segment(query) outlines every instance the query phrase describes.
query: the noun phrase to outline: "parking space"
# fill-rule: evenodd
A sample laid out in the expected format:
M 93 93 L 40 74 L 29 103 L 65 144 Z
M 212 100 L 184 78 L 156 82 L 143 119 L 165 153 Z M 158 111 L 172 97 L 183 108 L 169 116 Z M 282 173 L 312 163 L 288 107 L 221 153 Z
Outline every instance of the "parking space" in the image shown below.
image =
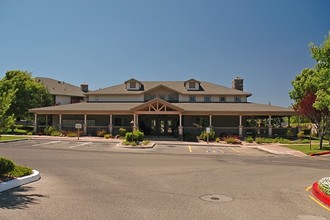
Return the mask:
M 178 154 L 220 155 L 235 155 L 258 156 L 269 155 L 269 153 L 250 148 L 231 147 L 223 146 L 209 146 L 182 144 L 160 143 L 156 143 L 154 147 L 152 148 L 143 149 L 138 147 L 132 148 L 122 146 L 116 142 L 103 142 L 88 141 L 66 140 L 62 140 L 30 139 L 30 140 L 7 143 L 0 143 L 0 146 L 31 148 L 46 149 L 62 149 L 66 150 L 87 151 L 104 151 L 127 152 L 155 153 Z

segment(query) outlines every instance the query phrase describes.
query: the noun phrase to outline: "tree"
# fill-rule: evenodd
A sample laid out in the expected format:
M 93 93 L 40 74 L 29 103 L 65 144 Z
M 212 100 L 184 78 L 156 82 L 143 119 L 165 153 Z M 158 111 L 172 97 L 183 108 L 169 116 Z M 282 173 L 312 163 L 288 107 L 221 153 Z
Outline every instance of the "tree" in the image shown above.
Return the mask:
M 297 75 L 294 81 L 292 81 L 293 89 L 290 93 L 290 97 L 295 101 L 294 106 L 295 110 L 301 115 L 307 117 L 310 121 L 316 125 L 320 138 L 320 149 L 322 149 L 323 138 L 326 132 L 329 131 L 330 125 L 330 32 L 321 46 L 317 46 L 312 43 L 309 44 L 311 55 L 317 62 L 314 68 L 304 69 L 301 73 Z
M 14 92 L 10 90 L 5 93 L 2 93 L 0 96 L 0 131 L 1 133 L 5 131 L 11 127 L 14 123 L 14 116 L 12 115 L 8 115 L 8 111 L 10 107 L 12 101 L 12 97 L 13 97 L 15 92 Z
M 39 82 L 32 78 L 31 73 L 24 71 L 14 70 L 16 71 L 8 71 L 5 76 L 5 77 L 1 79 L 1 83 L 0 94 L 8 93 L 8 91 L 15 91 L 12 97 L 10 106 L 7 112 L 8 116 L 14 115 L 16 119 L 20 118 L 29 119 L 30 115 L 28 111 L 30 108 L 34 108 L 48 106 L 52 104 L 52 96 L 44 86 Z

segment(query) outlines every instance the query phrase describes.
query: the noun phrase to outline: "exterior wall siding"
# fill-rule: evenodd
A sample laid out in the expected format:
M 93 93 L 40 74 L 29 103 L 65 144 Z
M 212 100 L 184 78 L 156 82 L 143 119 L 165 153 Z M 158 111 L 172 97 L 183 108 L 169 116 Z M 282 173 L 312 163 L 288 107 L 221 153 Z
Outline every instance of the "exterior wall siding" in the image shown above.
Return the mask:
M 71 104 L 71 96 L 66 96 L 56 95 L 55 98 L 55 103 L 56 105 Z
M 89 96 L 89 101 L 92 102 L 144 102 L 144 97 L 143 93 L 142 95 L 138 94 L 140 95 L 112 95 L 102 96 L 104 95 L 97 96 L 93 95 Z

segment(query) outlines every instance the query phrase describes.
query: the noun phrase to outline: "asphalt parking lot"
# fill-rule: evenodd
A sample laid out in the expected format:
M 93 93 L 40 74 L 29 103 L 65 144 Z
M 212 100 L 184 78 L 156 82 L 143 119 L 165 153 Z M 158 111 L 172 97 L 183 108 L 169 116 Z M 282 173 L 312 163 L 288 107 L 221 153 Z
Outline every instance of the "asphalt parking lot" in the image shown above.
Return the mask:
M 250 148 L 159 144 L 151 149 L 125 149 L 115 143 L 83 142 L 60 140 L 28 140 L 18 142 L 0 143 L 0 155 L 10 158 L 20 164 L 29 166 L 40 171 L 42 178 L 37 182 L 5 192 L 0 194 L 0 219 L 327 219 L 330 212 L 310 199 L 310 193 L 306 190 L 312 183 L 329 174 L 329 157 L 309 157 L 303 158 L 284 155 L 276 155 Z

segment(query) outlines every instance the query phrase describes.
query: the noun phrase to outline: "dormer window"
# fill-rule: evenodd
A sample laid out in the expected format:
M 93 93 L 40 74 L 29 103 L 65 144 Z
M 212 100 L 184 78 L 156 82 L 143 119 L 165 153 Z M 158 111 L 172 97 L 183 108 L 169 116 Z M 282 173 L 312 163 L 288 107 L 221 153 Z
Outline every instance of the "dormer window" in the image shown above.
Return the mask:
M 189 89 L 194 89 L 195 87 L 195 82 L 189 82 Z
M 191 79 L 186 81 L 185 80 L 184 85 L 186 90 L 189 91 L 196 91 L 200 90 L 200 82 L 194 79 Z
M 133 78 L 125 82 L 126 86 L 126 89 L 129 90 L 139 90 L 143 88 L 143 87 L 142 83 L 137 80 L 136 80 Z
M 135 81 L 131 81 L 130 84 L 130 89 L 135 89 L 136 87 L 136 82 Z

